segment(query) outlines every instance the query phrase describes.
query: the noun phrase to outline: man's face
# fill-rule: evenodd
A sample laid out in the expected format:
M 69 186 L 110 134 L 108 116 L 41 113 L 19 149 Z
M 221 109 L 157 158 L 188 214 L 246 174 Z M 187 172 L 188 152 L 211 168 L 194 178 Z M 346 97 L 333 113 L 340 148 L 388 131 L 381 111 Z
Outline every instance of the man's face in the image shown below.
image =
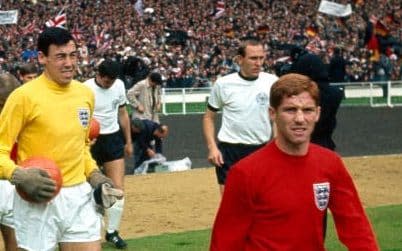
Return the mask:
M 32 80 L 37 77 L 37 74 L 35 73 L 27 73 L 29 74 L 21 75 L 21 77 L 20 77 L 22 82 L 25 83 L 31 80 Z
M 49 45 L 48 55 L 46 55 L 42 52 L 39 52 L 39 62 L 44 65 L 44 72 L 46 76 L 60 85 L 66 85 L 70 83 L 73 78 L 75 74 L 77 62 L 78 54 L 75 43 L 71 41 L 66 44 L 58 46 L 56 45 Z
M 315 125 L 319 118 L 320 112 L 320 107 L 315 104 L 315 102 L 308 92 L 302 92 L 302 93 L 288 97 L 284 97 L 280 106 L 276 109 L 270 107 L 269 111 L 271 119 L 275 122 L 277 129 L 277 141 L 279 146 L 286 152 L 294 152 L 295 149 L 300 149 L 304 147 L 307 147 L 310 140 L 310 137 Z
M 254 78 L 258 77 L 265 59 L 265 51 L 262 45 L 248 45 L 245 49 L 245 56 L 240 56 L 239 59 L 239 65 L 241 69 L 241 74 L 245 77 Z
M 109 89 L 114 83 L 116 79 L 113 79 L 107 76 L 102 76 L 98 75 L 96 79 L 98 84 L 103 88 L 105 89 Z

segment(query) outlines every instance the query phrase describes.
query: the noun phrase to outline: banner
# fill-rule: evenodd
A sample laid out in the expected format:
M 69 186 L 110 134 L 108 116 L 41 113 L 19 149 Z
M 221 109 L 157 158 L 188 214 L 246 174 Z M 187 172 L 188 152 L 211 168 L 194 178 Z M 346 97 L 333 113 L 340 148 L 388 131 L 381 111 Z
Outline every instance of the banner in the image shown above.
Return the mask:
M 16 24 L 18 20 L 18 10 L 11 10 L 7 11 L 0 11 L 0 24 Z
M 334 2 L 323 0 L 322 0 L 319 7 L 318 11 L 329 15 L 340 17 L 344 17 L 352 14 L 352 9 L 350 4 L 345 5 L 336 3 Z

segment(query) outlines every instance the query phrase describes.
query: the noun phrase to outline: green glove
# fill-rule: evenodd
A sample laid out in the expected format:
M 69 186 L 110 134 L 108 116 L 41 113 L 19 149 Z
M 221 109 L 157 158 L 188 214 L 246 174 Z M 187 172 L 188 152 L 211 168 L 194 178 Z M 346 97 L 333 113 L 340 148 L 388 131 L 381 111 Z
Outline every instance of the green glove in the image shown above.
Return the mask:
M 94 189 L 94 198 L 96 203 L 100 206 L 106 209 L 111 207 L 115 203 L 117 199 L 121 199 L 123 196 L 123 191 L 119 189 L 114 188 L 113 189 L 114 185 L 111 179 L 107 177 L 98 170 L 92 172 L 89 178 L 89 182 Z
M 10 182 L 22 190 L 33 200 L 39 203 L 47 201 L 53 197 L 56 190 L 56 184 L 50 177 L 47 172 L 38 168 L 17 168 L 13 173 Z

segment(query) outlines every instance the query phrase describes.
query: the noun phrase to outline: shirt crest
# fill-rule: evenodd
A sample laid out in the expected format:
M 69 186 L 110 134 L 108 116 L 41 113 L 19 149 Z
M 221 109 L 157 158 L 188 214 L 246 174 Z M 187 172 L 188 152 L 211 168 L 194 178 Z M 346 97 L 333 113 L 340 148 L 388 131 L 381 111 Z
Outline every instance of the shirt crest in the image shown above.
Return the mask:
M 313 188 L 314 194 L 315 203 L 318 209 L 322 211 L 326 209 L 328 205 L 329 201 L 330 193 L 330 183 L 328 182 L 322 182 L 324 183 L 319 183 L 313 184 Z
M 87 126 L 88 128 L 90 117 L 90 113 L 89 108 L 79 108 L 78 111 L 78 117 L 80 122 L 82 126 L 86 128 Z
M 257 104 L 264 106 L 268 104 L 268 95 L 266 93 L 260 92 L 262 93 L 257 94 L 256 98 Z

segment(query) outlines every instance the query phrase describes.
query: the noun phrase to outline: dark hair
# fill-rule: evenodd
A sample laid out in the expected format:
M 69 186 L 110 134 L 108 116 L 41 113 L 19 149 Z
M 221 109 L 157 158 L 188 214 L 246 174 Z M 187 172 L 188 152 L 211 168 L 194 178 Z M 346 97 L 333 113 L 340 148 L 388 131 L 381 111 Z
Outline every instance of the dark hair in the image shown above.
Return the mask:
M 105 76 L 110 78 L 111 79 L 115 79 L 119 76 L 120 70 L 120 68 L 119 63 L 116 62 L 109 59 L 105 59 L 98 67 L 98 72 L 100 76 L 105 77 Z
M 156 72 L 152 72 L 149 76 L 149 79 L 157 85 L 161 85 L 163 81 L 162 78 L 161 74 Z
M 293 73 L 289 73 L 291 74 L 286 74 L 282 76 L 275 82 L 271 88 L 270 93 L 270 106 L 276 109 L 279 107 L 283 99 L 283 98 L 292 96 L 293 95 L 297 95 L 305 91 L 309 93 L 314 100 L 317 106 L 319 103 L 319 90 L 317 84 L 313 80 L 308 77 L 304 75 Z
M 310 78 L 316 82 L 328 82 L 328 71 L 327 67 L 319 56 L 311 53 L 307 53 L 302 55 L 301 55 L 298 59 L 293 65 L 291 71 L 293 73 L 297 73 L 308 76 Z
M 75 42 L 73 37 L 70 32 L 63 28 L 57 27 L 48 27 L 39 35 L 38 42 L 38 51 L 41 51 L 43 54 L 47 56 L 50 45 L 55 45 L 59 46 L 64 45 L 71 41 Z
M 32 63 L 28 63 L 18 67 L 19 74 L 23 76 L 29 74 L 39 73 L 38 72 L 38 70 L 35 64 Z
M 244 57 L 246 53 L 246 47 L 249 45 L 254 46 L 261 45 L 261 46 L 263 45 L 261 40 L 259 38 L 255 37 L 248 36 L 241 39 L 240 45 L 239 45 L 237 54 L 240 55 Z

